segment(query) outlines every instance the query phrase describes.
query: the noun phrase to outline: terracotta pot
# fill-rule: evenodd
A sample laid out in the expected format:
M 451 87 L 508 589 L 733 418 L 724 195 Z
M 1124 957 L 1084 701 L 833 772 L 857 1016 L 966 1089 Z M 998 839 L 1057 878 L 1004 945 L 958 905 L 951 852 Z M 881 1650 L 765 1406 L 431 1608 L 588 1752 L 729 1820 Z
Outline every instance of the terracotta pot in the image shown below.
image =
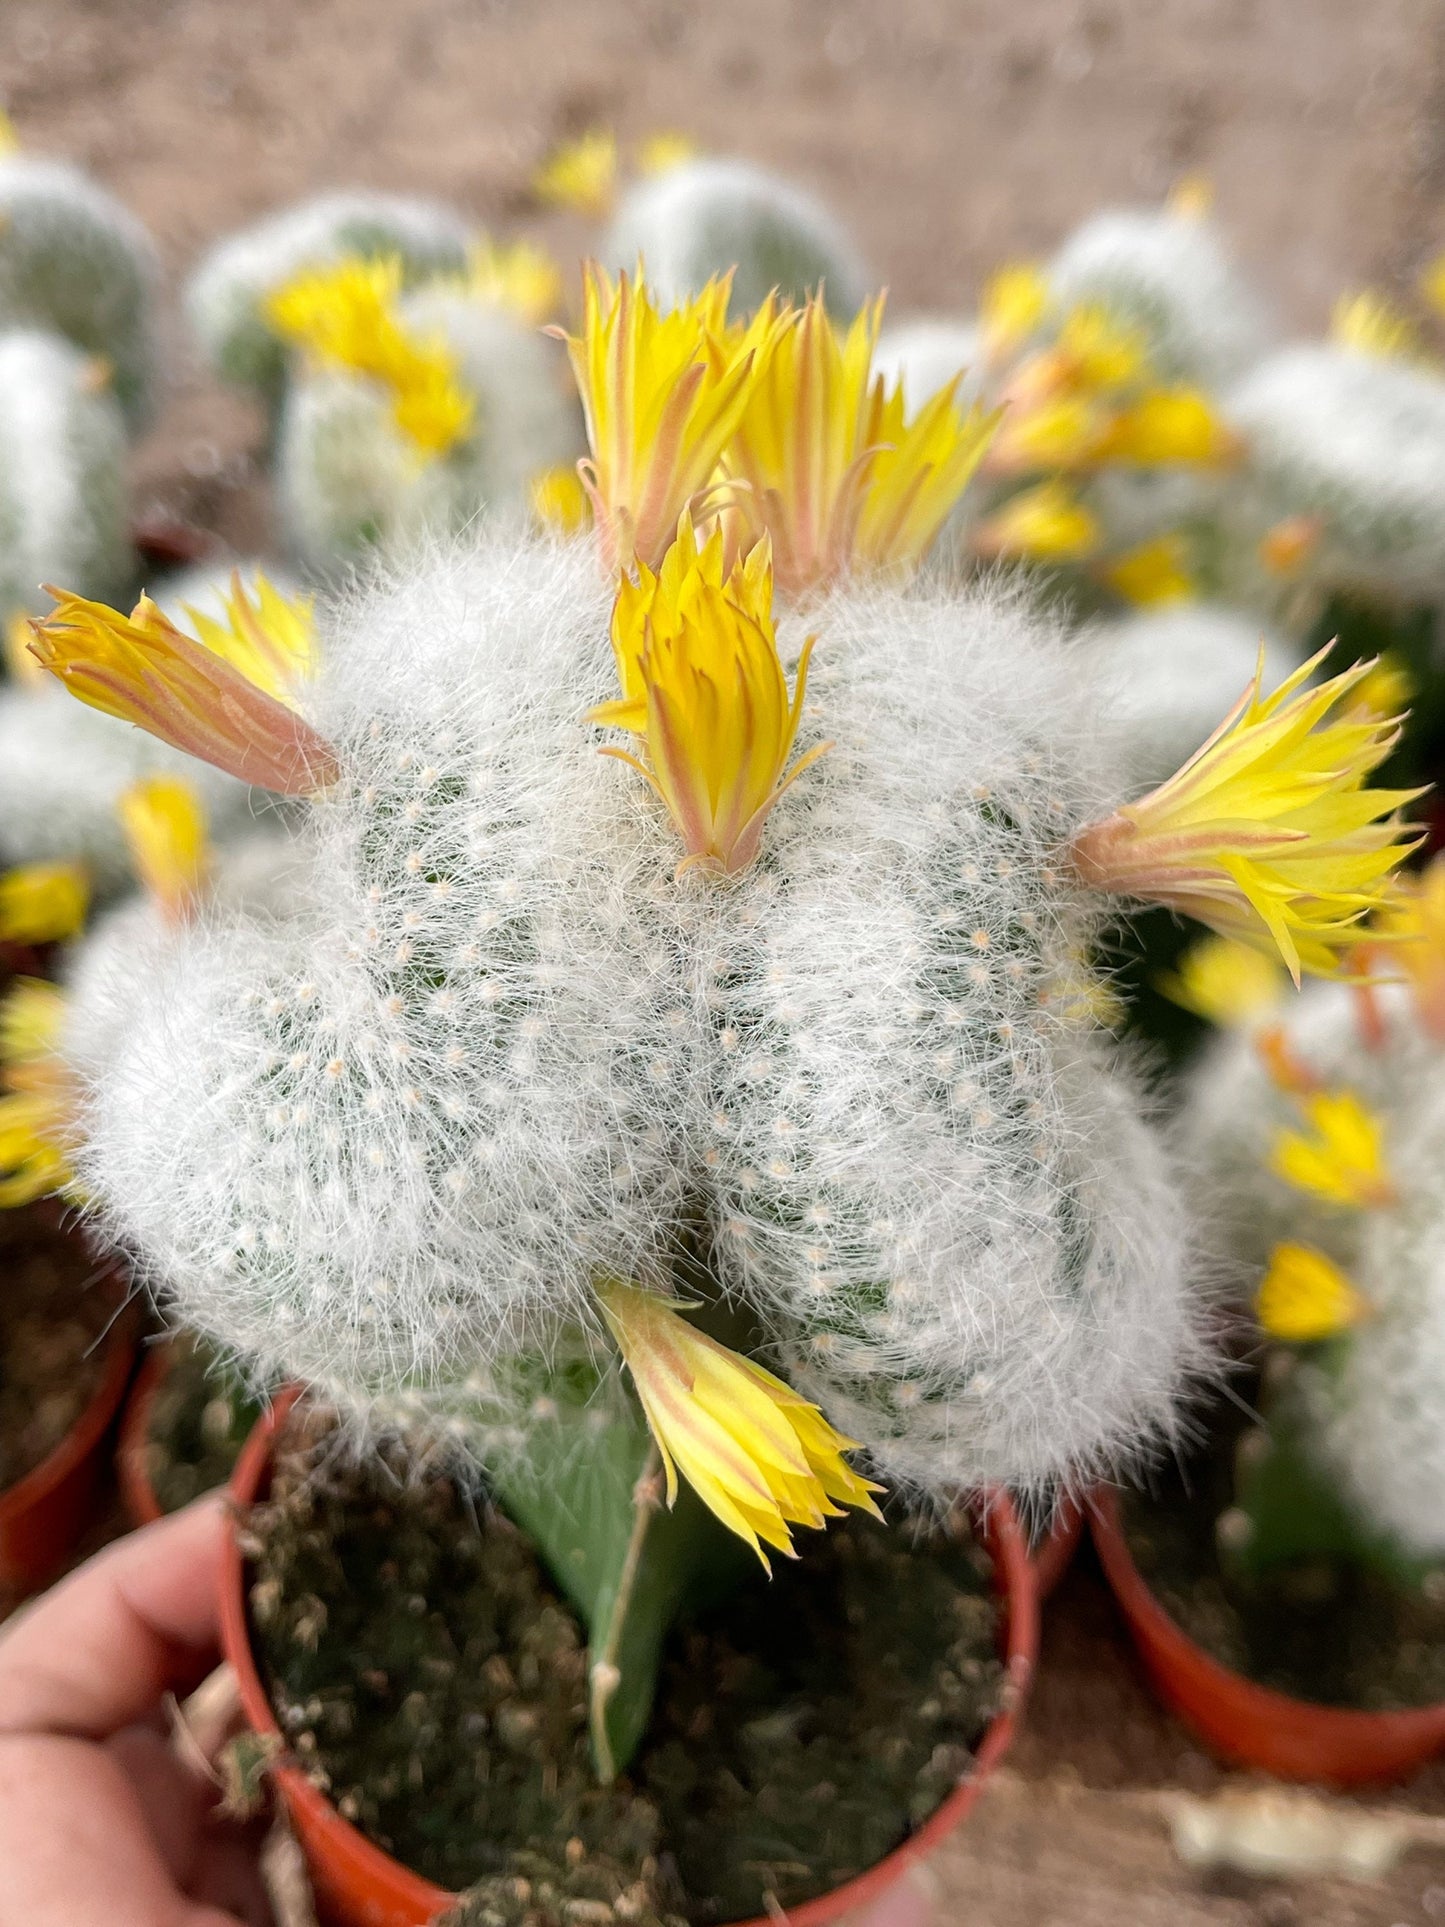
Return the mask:
M 1445 1747 L 1445 1703 L 1395 1712 L 1373 1712 L 1312 1703 L 1260 1685 L 1222 1664 L 1199 1646 L 1169 1617 L 1135 1566 L 1123 1531 L 1118 1494 L 1100 1489 L 1090 1502 L 1092 1535 L 1106 1578 L 1122 1611 L 1146 1673 L 1161 1700 L 1213 1750 L 1227 1760 L 1257 1768 L 1281 1778 L 1342 1786 L 1402 1778 Z
M 1041 1604 L 1049 1597 L 1072 1562 L 1083 1532 L 1083 1513 L 1080 1502 L 1067 1498 L 1059 1503 L 1047 1534 L 1030 1552 L 1036 1596 Z
M 40 1464 L 0 1495 L 0 1587 L 20 1594 L 40 1589 L 60 1571 L 92 1515 L 93 1501 L 107 1461 L 106 1442 L 130 1382 L 137 1342 L 137 1321 L 129 1311 L 121 1311 L 106 1336 L 105 1368 L 91 1399 L 65 1437 Z
M 977 1750 L 973 1772 L 900 1847 L 847 1885 L 788 1910 L 789 1927 L 822 1927 L 880 1896 L 959 1824 L 1010 1744 L 1036 1666 L 1039 1615 L 1025 1537 L 1010 1502 L 1001 1494 L 993 1498 L 984 1529 L 1006 1615 L 1004 1650 L 1008 1679 L 1007 1707 L 990 1725 Z M 329 1927 L 422 1927 L 455 1902 L 455 1896 L 415 1875 L 348 1824 L 299 1771 L 282 1765 L 273 1775 L 305 1853 L 322 1920 Z M 233 1535 L 224 1551 L 220 1609 L 221 1645 L 237 1676 L 245 1716 L 255 1732 L 282 1738 L 258 1673 L 250 1641 L 243 1556 Z M 229 1489 L 236 1507 L 251 1503 L 266 1487 L 275 1435 L 298 1395 L 284 1392 L 253 1433 L 239 1459 Z M 773 1922 L 760 1918 L 745 1927 L 773 1927 Z
M 116 1455 L 117 1484 L 126 1515 L 134 1526 L 140 1527 L 160 1520 L 165 1515 L 152 1483 L 148 1467 L 149 1429 L 157 1393 L 171 1367 L 171 1346 L 161 1342 L 147 1350 L 130 1391 L 122 1417 Z

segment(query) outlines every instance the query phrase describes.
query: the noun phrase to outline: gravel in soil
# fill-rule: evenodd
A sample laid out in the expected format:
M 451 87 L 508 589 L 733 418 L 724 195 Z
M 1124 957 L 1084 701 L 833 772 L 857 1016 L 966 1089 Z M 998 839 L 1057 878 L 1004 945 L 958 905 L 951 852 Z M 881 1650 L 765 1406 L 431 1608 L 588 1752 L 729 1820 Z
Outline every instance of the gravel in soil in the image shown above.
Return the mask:
M 1445 1701 L 1445 1597 L 1433 1596 L 1436 1588 L 1408 1589 L 1393 1585 L 1380 1573 L 1333 1557 L 1291 1561 L 1265 1578 L 1238 1582 L 1222 1568 L 1216 1546 L 1216 1521 L 1232 1501 L 1233 1436 L 1221 1429 L 1208 1453 L 1184 1469 L 1164 1474 L 1153 1492 L 1126 1494 L 1122 1512 L 1127 1541 L 1138 1568 L 1166 1611 L 1196 1643 L 1225 1665 L 1267 1687 L 1314 1703 L 1376 1711 L 1397 1710 Z
M 212 1352 L 200 1341 L 183 1334 L 167 1342 L 165 1374 L 157 1385 L 150 1408 L 144 1451 L 146 1473 L 163 1514 L 178 1511 L 198 1497 L 226 1483 L 262 1409 L 220 1365 Z
M 65 1438 L 97 1391 L 109 1361 L 104 1335 L 115 1314 L 115 1301 L 96 1285 L 96 1263 L 79 1237 L 50 1228 L 30 1213 L 7 1214 L 0 1237 L 0 1493 L 18 1482 L 39 1465 Z
M 403 1447 L 393 1444 L 362 1466 L 339 1454 L 324 1424 L 312 1418 L 307 1438 L 293 1432 L 279 1456 L 271 1500 L 247 1521 L 252 1620 L 273 1705 L 297 1759 L 343 1813 L 404 1863 L 443 1887 L 470 1890 L 450 1927 L 572 1927 L 737 1920 L 836 1886 L 882 1857 L 937 1806 L 971 1764 L 970 1748 L 1000 1704 L 1003 1685 L 987 1559 L 969 1540 L 925 1545 L 856 1517 L 807 1543 L 803 1558 L 749 1584 L 727 1607 L 676 1632 L 665 1664 L 651 1738 L 624 1781 L 597 1787 L 586 1746 L 586 1640 L 573 1614 L 553 1591 L 527 1539 L 486 1503 L 476 1507 L 445 1477 L 410 1478 Z

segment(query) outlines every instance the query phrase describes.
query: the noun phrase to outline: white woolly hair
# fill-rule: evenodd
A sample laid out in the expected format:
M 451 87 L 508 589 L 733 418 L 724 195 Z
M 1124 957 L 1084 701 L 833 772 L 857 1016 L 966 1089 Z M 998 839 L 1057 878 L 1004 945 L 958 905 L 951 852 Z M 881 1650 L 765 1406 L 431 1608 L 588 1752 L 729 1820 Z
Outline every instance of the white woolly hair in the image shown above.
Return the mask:
M 41 583 L 56 582 L 101 599 L 117 593 L 127 584 L 134 559 L 129 537 L 125 429 L 115 396 L 97 388 L 89 357 L 58 334 L 18 329 L 0 332 L 0 617 L 42 605 Z M 3 255 L 3 208 L 0 204 L 0 251 Z
M 1105 210 L 1084 223 L 1061 248 L 1049 271 L 1053 294 L 1064 303 L 1098 303 L 1143 329 L 1159 373 L 1214 385 L 1237 377 L 1268 345 L 1269 330 L 1262 308 L 1226 255 L 1212 225 L 1195 217 L 1158 210 Z
M 988 584 L 966 594 L 928 587 L 847 591 L 807 615 L 820 640 L 809 690 L 809 732 L 835 741 L 775 812 L 761 861 L 732 900 L 720 892 L 702 986 L 718 1042 L 703 1124 L 714 1178 L 718 1275 L 760 1310 L 789 1372 L 893 1479 L 933 1492 L 996 1480 L 1037 1498 L 1055 1481 L 1117 1467 L 1169 1436 L 1182 1380 L 1202 1359 L 1203 1295 L 1186 1279 L 1180 1216 L 1169 1166 L 1129 1081 L 1076 1003 L 1092 983 L 1085 962 L 1101 913 L 1059 870 L 1059 846 L 1076 827 L 1118 800 L 1101 716 L 1079 658 L 1013 591 Z
M 88 354 L 103 356 L 113 370 L 114 390 L 132 426 L 141 424 L 152 410 L 157 363 L 153 312 L 160 271 L 153 243 L 137 219 L 87 177 L 68 165 L 18 152 L 0 158 L 0 327 L 33 328 L 62 335 Z
M 1259 528 L 1300 513 L 1320 516 L 1324 534 L 1305 565 L 1311 578 L 1332 587 L 1357 585 L 1405 594 L 1438 592 L 1445 584 L 1445 380 L 1425 369 L 1331 345 L 1297 344 L 1272 355 L 1226 396 L 1226 417 L 1250 444 L 1236 511 Z
M 287 350 L 260 313 L 265 298 L 307 268 L 324 266 L 354 252 L 370 256 L 397 253 L 414 276 L 462 269 L 473 229 L 456 211 L 431 200 L 362 191 L 331 191 L 271 215 L 218 243 L 202 260 L 185 288 L 185 308 L 208 365 L 226 380 L 256 390 L 273 405 L 279 399 L 285 376 Z
M 786 298 L 800 300 L 823 285 L 831 310 L 845 317 L 857 311 L 868 290 L 867 273 L 847 233 L 831 213 L 807 192 L 753 164 L 739 159 L 699 158 L 633 184 L 624 194 L 602 245 L 601 258 L 612 268 L 631 272 L 641 257 L 653 295 L 664 306 L 680 306 L 713 276 L 735 268 L 731 307 L 734 317 L 753 311 L 775 287 Z
M 598 1274 L 665 1280 L 683 1241 L 711 1232 L 719 1287 L 746 1299 L 779 1357 L 894 1477 L 933 1491 L 986 1477 L 1036 1492 L 1058 1477 L 1121 1461 L 1167 1433 L 1181 1378 L 1201 1359 L 1202 1300 L 1185 1287 L 1174 1185 L 1135 1091 L 1076 1009 L 1098 912 L 1057 870 L 1059 840 L 1115 797 L 1095 715 L 1064 644 L 1008 590 L 845 593 L 808 614 L 820 643 L 805 732 L 836 743 L 773 812 L 762 862 L 732 884 L 676 872 L 677 838 L 642 779 L 602 756 L 582 713 L 615 687 L 606 588 L 588 543 L 559 547 L 492 528 L 356 592 L 330 620 L 331 655 L 312 712 L 343 761 L 342 781 L 308 813 L 313 909 L 282 925 L 226 916 L 177 939 L 92 1093 L 78 1176 L 104 1222 L 186 1322 L 266 1376 L 317 1380 L 359 1415 L 398 1392 L 496 1409 L 508 1385 L 590 1323 Z
M 525 504 L 528 481 L 541 470 L 574 459 L 583 449 L 580 411 L 560 348 L 496 306 L 438 286 L 409 296 L 403 314 L 421 336 L 446 340 L 457 356 L 461 380 L 476 400 L 476 424 L 466 439 L 443 457 L 425 459 L 394 421 L 390 398 L 375 383 L 340 371 L 301 375 L 291 384 L 280 426 L 276 470 L 280 520 L 300 562 L 319 573 L 356 561 L 372 547 L 409 547 L 425 534 L 459 532 L 484 508 L 509 510 Z
M 976 322 L 938 318 L 925 318 L 897 323 L 881 332 L 872 361 L 874 376 L 882 374 L 890 388 L 901 383 L 907 416 L 912 419 L 932 395 L 957 376 L 956 398 L 963 404 L 981 399 L 984 383 L 982 336 Z
M 689 1074 L 688 1044 L 669 933 L 676 843 L 613 764 L 599 757 L 582 713 L 616 684 L 608 634 L 610 599 L 588 543 L 564 549 L 490 534 L 359 592 L 332 619 L 330 660 L 312 712 L 343 758 L 345 779 L 311 811 L 306 830 L 317 885 L 311 916 L 280 927 L 240 916 L 197 929 L 176 944 L 90 1105 L 82 1185 L 184 1322 L 252 1361 L 263 1379 L 295 1374 L 325 1384 L 354 1409 L 410 1385 L 445 1396 L 460 1381 L 481 1401 L 490 1369 L 547 1347 L 556 1316 L 587 1317 L 598 1273 L 662 1278 L 684 1222 L 689 1193 L 680 1126 Z
M 1166 780 L 1201 746 L 1251 684 L 1263 646 L 1265 690 L 1275 688 L 1298 667 L 1299 652 L 1280 637 L 1264 632 L 1258 619 L 1231 608 L 1205 603 L 1187 603 L 1141 610 L 1121 618 L 1092 624 L 1081 631 L 1079 647 L 1110 699 L 1110 710 L 1118 729 L 1126 785 L 1144 791 Z

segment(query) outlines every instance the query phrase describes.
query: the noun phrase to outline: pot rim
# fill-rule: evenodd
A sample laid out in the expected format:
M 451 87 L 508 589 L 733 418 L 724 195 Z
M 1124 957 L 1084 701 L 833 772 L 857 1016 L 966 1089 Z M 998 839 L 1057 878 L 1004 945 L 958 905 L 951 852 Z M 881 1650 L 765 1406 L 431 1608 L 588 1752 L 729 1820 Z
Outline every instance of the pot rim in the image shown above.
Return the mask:
M 165 1516 L 146 1466 L 150 1423 L 157 1395 L 172 1366 L 172 1350 L 169 1338 L 162 1338 L 145 1350 L 124 1408 L 116 1450 L 116 1475 L 124 1511 L 137 1529 L 156 1522 Z
M 1026 1536 L 1009 1497 L 1000 1490 L 987 1494 L 983 1530 L 994 1568 L 995 1588 L 1006 1609 L 1004 1704 L 984 1731 L 967 1774 L 932 1814 L 883 1858 L 846 1883 L 786 1910 L 788 1927 L 819 1927 L 878 1897 L 959 1824 L 1011 1744 L 1036 1670 L 1039 1638 L 1039 1612 Z M 246 1607 L 245 1562 L 234 1529 L 223 1541 L 219 1611 L 222 1651 L 235 1672 L 244 1716 L 256 1734 L 285 1741 L 256 1666 Z M 418 1908 L 429 1908 L 428 1920 L 455 1903 L 458 1896 L 418 1876 L 352 1826 L 297 1768 L 278 1764 L 271 1773 L 287 1799 L 347 1837 L 348 1858 L 382 1877 L 401 1867 L 413 1883 Z M 279 1392 L 252 1432 L 238 1460 L 228 1490 L 233 1516 L 254 1499 L 269 1466 L 275 1435 L 302 1393 L 290 1386 Z M 726 1927 L 777 1927 L 779 1916 L 758 1916 Z

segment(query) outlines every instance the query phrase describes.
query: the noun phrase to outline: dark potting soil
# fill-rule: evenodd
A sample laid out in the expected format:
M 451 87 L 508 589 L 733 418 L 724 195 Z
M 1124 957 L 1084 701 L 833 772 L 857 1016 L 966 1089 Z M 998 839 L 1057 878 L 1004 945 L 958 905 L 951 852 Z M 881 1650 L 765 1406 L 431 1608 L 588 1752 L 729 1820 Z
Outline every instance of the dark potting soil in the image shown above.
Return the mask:
M 1196 1643 L 1225 1665 L 1267 1687 L 1315 1703 L 1377 1711 L 1397 1710 L 1445 1700 L 1445 1588 L 1394 1586 L 1383 1573 L 1337 1557 L 1293 1561 L 1257 1579 L 1236 1579 L 1221 1565 L 1216 1538 L 1217 1517 L 1231 1504 L 1234 1437 L 1225 1427 L 1208 1455 L 1163 1476 L 1154 1492 L 1126 1494 L 1122 1509 L 1127 1543 L 1139 1570 L 1165 1610 Z
M 167 1342 L 165 1371 L 151 1403 L 144 1448 L 146 1472 L 160 1509 L 167 1514 L 180 1510 L 197 1497 L 227 1482 L 261 1408 L 219 1365 L 211 1351 L 200 1341 L 183 1334 Z
M 834 1887 L 876 1862 L 934 1809 L 971 1764 L 971 1750 L 1004 1694 L 988 1562 L 972 1542 L 919 1545 L 856 1515 L 807 1540 L 803 1557 L 755 1580 L 714 1615 L 677 1630 L 665 1663 L 651 1737 L 626 1778 L 609 1789 L 595 1785 L 587 1744 L 585 1635 L 551 1586 L 528 1540 L 490 1507 L 474 1508 L 446 1478 L 409 1479 L 400 1446 L 359 1467 L 322 1430 L 282 1451 L 270 1500 L 247 1525 L 256 1641 L 277 1716 L 300 1763 L 343 1812 L 393 1855 L 440 1886 L 470 1890 L 450 1927 L 597 1927 L 739 1920 Z
M 64 1439 L 96 1393 L 110 1359 L 104 1336 L 115 1314 L 115 1300 L 95 1285 L 96 1263 L 78 1236 L 57 1231 L 26 1212 L 6 1214 L 0 1241 L 0 1492 L 11 1486 L 37 1467 Z

